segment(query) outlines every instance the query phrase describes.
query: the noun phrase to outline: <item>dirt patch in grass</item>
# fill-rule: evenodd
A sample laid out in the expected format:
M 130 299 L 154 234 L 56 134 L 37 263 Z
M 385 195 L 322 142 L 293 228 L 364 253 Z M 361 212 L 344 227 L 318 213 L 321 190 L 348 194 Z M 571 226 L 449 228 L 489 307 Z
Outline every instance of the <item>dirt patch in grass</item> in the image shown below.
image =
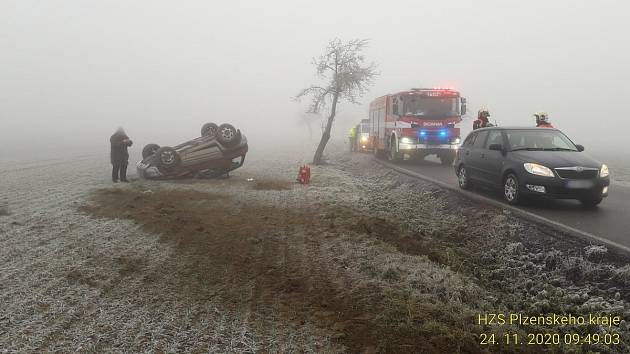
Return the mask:
M 279 180 L 256 180 L 253 189 L 258 190 L 272 190 L 276 191 L 285 190 L 289 190 L 293 188 L 294 182 Z
M 160 233 L 160 242 L 172 244 L 181 267 L 177 270 L 180 290 L 192 301 L 219 296 L 226 305 L 250 309 L 253 319 L 271 306 L 287 321 L 299 326 L 307 321 L 327 332 L 334 341 L 344 345 L 351 352 L 416 352 L 449 353 L 459 350 L 464 339 L 471 352 L 479 352 L 471 333 L 463 333 L 456 319 L 443 308 L 429 302 L 410 301 L 405 291 L 392 289 L 382 290 L 352 282 L 324 250 L 333 235 L 330 221 L 313 210 L 299 210 L 240 203 L 225 195 L 179 190 L 160 190 L 150 193 L 132 189 L 100 189 L 93 194 L 90 204 L 80 208 L 85 212 L 98 217 L 131 219 L 148 230 Z M 362 222 L 351 223 L 358 216 L 347 211 L 342 216 L 343 222 L 333 227 L 334 233 L 364 234 L 379 239 L 393 239 L 392 229 L 399 230 L 398 225 L 382 229 L 379 223 Z M 117 260 L 121 276 L 129 276 L 135 272 L 141 272 L 143 281 L 157 282 L 162 275 L 144 268 L 141 259 L 120 256 Z M 93 286 L 98 281 L 72 272 L 68 279 Z M 400 280 L 396 269 L 382 275 L 385 280 Z M 429 314 L 442 315 L 432 327 L 426 321 Z M 431 330 L 439 324 L 440 331 Z
M 427 256 L 430 260 L 440 264 L 451 266 L 455 263 L 450 254 L 448 248 L 441 248 L 437 241 L 430 239 L 424 238 L 406 229 L 395 223 L 379 217 L 366 217 L 363 216 L 355 218 L 348 227 L 358 233 L 364 233 L 375 237 L 382 241 L 392 245 L 399 251 L 406 254 Z
M 601 263 L 607 250 L 593 246 L 583 251 L 499 213 L 465 207 L 440 214 L 447 219 L 451 213 L 461 213 L 456 222 L 433 223 L 414 229 L 407 223 L 324 202 L 295 208 L 293 203 L 261 205 L 234 196 L 185 190 L 156 190 L 152 194 L 132 188 L 99 190 L 94 193 L 91 204 L 81 209 L 95 216 L 131 219 L 146 229 L 159 233 L 161 242 L 172 245 L 176 255 L 178 289 L 191 301 L 218 296 L 225 305 L 247 310 L 253 321 L 273 308 L 283 321 L 298 327 L 306 323 L 313 324 L 352 352 L 376 352 L 479 353 L 485 350 L 478 345 L 478 334 L 482 329 L 474 325 L 474 315 L 478 313 L 508 311 L 530 313 L 624 313 L 630 276 L 628 268 Z M 145 269 L 141 259 L 122 257 L 116 260 L 121 278 L 140 273 L 145 282 L 159 282 L 163 275 L 158 271 Z M 540 347 L 496 347 L 494 352 L 513 353 L 539 352 Z M 79 274 L 69 274 L 69 280 L 97 287 L 100 279 Z M 552 332 L 554 328 L 540 327 L 541 332 Z M 601 296 L 597 304 L 590 299 Z
M 323 329 L 334 329 L 333 335 L 347 347 L 359 351 L 371 343 L 376 346 L 377 338 L 371 332 L 369 322 L 362 316 L 366 314 L 355 307 L 351 294 L 339 291 L 333 282 L 334 276 L 327 273 L 326 265 L 318 263 L 316 258 L 312 264 L 304 264 L 303 255 L 317 253 L 315 245 L 287 244 L 285 235 L 303 234 L 304 230 L 312 230 L 316 219 L 312 214 L 259 206 L 240 206 L 230 198 L 222 195 L 187 191 L 158 191 L 150 194 L 137 190 L 104 189 L 95 192 L 90 205 L 82 207 L 83 211 L 96 216 L 115 218 L 121 217 L 131 219 L 146 229 L 160 233 L 162 242 L 172 243 L 184 264 L 179 275 L 182 290 L 191 298 L 198 299 L 217 294 L 200 284 L 216 284 L 220 289 L 219 294 L 229 306 L 247 306 L 255 314 L 257 309 L 274 305 L 285 318 L 298 324 L 308 318 L 314 319 Z M 120 258 L 121 274 L 143 270 L 128 258 Z M 92 283 L 92 279 L 84 279 L 79 273 L 68 275 L 74 281 Z M 160 274 L 149 274 L 144 278 L 151 282 L 159 278 Z

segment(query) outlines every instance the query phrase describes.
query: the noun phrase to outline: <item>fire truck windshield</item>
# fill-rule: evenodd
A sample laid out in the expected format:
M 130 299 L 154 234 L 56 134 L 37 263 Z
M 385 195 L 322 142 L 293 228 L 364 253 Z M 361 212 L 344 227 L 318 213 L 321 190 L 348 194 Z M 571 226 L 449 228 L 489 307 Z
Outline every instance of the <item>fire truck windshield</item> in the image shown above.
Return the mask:
M 404 115 L 409 116 L 421 117 L 425 119 L 440 119 L 460 115 L 459 98 L 455 97 L 430 97 L 415 95 L 403 97 L 403 107 Z

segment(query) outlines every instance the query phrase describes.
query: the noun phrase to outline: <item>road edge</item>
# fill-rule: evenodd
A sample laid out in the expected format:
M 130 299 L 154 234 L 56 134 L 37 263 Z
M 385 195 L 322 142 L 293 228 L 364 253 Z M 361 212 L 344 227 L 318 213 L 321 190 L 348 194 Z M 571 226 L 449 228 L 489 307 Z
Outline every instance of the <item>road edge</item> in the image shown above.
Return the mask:
M 400 173 L 411 177 L 418 178 L 437 185 L 445 189 L 456 192 L 474 201 L 489 204 L 511 212 L 527 220 L 574 236 L 589 242 L 602 244 L 617 252 L 625 254 L 630 254 L 630 248 L 598 236 L 546 218 L 528 211 L 509 205 L 475 193 L 466 191 L 438 180 L 413 171 L 408 170 L 402 167 L 380 159 L 374 158 L 376 162 L 382 165 Z

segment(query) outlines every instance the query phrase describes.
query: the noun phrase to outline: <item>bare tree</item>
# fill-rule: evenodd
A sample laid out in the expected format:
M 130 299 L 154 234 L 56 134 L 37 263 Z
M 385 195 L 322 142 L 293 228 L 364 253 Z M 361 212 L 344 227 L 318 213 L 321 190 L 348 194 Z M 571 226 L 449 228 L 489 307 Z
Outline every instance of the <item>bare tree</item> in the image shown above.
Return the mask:
M 359 98 L 365 94 L 376 75 L 376 65 L 372 63 L 366 64 L 362 51 L 367 45 L 367 40 L 355 39 L 345 43 L 338 39 L 330 41 L 323 55 L 312 60 L 318 77 L 325 81 L 323 86 L 313 85 L 303 90 L 296 96 L 298 100 L 308 95 L 312 98 L 307 113 L 318 113 L 330 104 L 330 109 L 323 133 L 312 162 L 317 165 L 321 164 L 324 150 L 330 138 L 332 126 L 335 118 L 339 102 L 344 100 L 351 103 L 357 104 Z

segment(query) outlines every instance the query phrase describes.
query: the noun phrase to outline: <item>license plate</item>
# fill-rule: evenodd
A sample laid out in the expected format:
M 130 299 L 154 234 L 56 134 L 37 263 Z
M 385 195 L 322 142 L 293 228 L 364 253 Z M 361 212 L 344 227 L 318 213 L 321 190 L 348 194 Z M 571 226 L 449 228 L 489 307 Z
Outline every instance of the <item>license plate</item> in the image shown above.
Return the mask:
M 591 188 L 595 186 L 595 183 L 591 180 L 572 180 L 567 182 L 566 187 L 572 189 L 587 189 Z

